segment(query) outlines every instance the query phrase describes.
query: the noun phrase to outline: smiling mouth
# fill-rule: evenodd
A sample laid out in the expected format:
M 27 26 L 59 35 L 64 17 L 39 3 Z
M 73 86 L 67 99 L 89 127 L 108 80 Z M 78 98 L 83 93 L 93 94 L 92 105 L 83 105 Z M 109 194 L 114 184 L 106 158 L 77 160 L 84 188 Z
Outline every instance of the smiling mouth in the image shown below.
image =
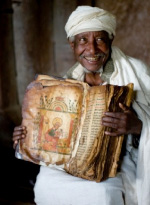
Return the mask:
M 100 58 L 98 57 L 84 57 L 85 59 L 91 62 L 96 62 L 100 60 Z
M 98 55 L 90 56 L 81 56 L 81 57 L 86 59 L 87 61 L 92 62 L 97 62 L 101 60 L 101 59 L 104 60 L 105 54 L 96 54 Z

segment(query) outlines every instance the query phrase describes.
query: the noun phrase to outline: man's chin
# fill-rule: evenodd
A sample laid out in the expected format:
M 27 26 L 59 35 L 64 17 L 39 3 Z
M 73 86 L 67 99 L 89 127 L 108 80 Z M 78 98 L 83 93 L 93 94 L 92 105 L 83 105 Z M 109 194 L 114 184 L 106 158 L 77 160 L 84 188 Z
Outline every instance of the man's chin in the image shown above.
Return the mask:
M 85 68 L 86 68 L 87 71 L 92 72 L 96 72 L 102 67 L 101 63 L 99 66 L 99 64 L 95 64 L 95 66 L 93 62 L 93 65 L 92 65 L 88 63 L 85 63 L 81 65 Z
M 88 71 L 86 72 L 96 72 L 102 67 L 100 66 L 98 67 L 86 67 L 84 68 Z

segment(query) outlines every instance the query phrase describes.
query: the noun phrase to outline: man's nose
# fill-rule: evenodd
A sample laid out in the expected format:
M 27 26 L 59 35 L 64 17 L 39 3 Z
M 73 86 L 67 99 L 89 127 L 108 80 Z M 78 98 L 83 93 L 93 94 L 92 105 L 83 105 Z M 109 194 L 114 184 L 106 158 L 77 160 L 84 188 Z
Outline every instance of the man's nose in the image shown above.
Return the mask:
M 97 51 L 97 46 L 95 42 L 93 41 L 91 42 L 89 42 L 88 45 L 88 50 L 89 50 L 91 54 L 95 54 Z

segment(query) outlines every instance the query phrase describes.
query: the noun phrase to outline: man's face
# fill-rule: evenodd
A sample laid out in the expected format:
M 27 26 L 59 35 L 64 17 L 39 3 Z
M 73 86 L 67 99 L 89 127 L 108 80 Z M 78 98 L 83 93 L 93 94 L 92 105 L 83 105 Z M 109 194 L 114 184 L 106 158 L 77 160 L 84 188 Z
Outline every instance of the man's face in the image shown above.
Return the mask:
M 73 50 L 77 61 L 84 67 L 88 70 L 94 72 L 100 69 L 100 67 L 104 65 L 108 59 L 110 55 L 110 51 L 112 40 L 109 39 L 108 34 L 107 32 L 103 31 L 94 31 L 90 32 L 86 32 L 82 33 L 76 35 L 75 38 L 74 42 L 70 42 L 70 44 Z

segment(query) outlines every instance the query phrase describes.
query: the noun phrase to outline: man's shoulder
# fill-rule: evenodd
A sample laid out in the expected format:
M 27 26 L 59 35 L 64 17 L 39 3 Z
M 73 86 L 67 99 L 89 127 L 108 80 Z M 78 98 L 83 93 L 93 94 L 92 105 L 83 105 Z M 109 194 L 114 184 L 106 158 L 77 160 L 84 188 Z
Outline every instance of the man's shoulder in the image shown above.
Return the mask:
M 65 75 L 66 77 L 71 79 L 74 71 L 77 67 L 78 65 L 78 63 L 75 63 L 67 72 Z
M 122 52 L 118 47 L 114 46 L 112 46 L 112 56 L 113 60 L 118 61 L 120 61 L 122 63 L 126 62 L 130 63 L 130 64 L 133 69 L 139 73 L 142 72 L 146 72 L 144 73 L 150 74 L 150 67 L 145 63 L 141 60 L 127 55 Z
M 146 63 L 139 59 L 129 56 L 127 56 L 127 57 L 129 61 L 135 69 L 136 71 L 137 69 L 139 73 L 139 71 L 144 72 L 150 75 L 150 65 L 149 67 Z
M 74 64 L 67 72 L 64 77 L 65 78 L 74 79 L 83 81 L 82 80 L 84 79 L 82 79 L 84 71 L 83 66 L 82 68 L 81 64 L 79 64 L 78 62 Z

